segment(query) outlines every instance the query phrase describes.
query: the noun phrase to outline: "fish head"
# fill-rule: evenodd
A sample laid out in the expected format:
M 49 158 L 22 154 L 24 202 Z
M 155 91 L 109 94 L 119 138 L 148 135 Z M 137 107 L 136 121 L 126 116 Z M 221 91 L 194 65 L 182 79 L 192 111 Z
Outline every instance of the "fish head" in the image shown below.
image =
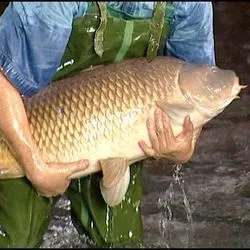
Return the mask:
M 179 73 L 176 79 L 178 88 L 174 88 L 174 92 L 171 98 L 158 102 L 158 105 L 169 115 L 171 122 L 174 135 L 178 134 L 182 131 L 183 121 L 185 116 L 189 115 L 194 127 L 194 129 L 199 128 L 207 122 L 222 112 L 234 99 L 239 98 L 238 95 L 240 93 L 241 89 L 246 87 L 239 84 L 239 79 L 234 71 L 221 69 L 215 66 L 184 63 L 179 69 Z
M 194 108 L 203 118 L 203 124 L 216 116 L 224 110 L 234 99 L 239 98 L 238 95 L 240 93 L 241 89 L 246 87 L 239 84 L 239 79 L 235 72 L 231 70 L 227 70 L 221 69 L 215 66 L 205 65 L 190 64 L 186 63 L 180 70 L 178 84 L 182 93 L 185 98 L 186 102 Z

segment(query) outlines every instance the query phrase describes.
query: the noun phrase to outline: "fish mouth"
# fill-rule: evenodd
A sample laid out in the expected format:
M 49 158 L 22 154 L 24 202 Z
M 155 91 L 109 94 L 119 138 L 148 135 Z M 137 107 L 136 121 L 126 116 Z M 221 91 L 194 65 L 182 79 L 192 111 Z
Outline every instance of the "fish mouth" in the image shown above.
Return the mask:
M 239 99 L 240 98 L 239 94 L 241 91 L 241 90 L 246 88 L 248 86 L 246 85 L 240 85 L 240 81 L 238 76 L 235 76 L 235 77 L 232 89 L 231 90 L 231 95 L 226 99 L 224 103 L 223 103 L 221 108 L 224 109 L 229 103 L 235 99 Z
M 238 76 L 235 76 L 235 78 L 231 93 L 231 97 L 235 99 L 240 98 L 238 95 L 242 89 L 244 89 L 248 87 L 247 85 L 240 85 L 239 83 L 240 81 Z

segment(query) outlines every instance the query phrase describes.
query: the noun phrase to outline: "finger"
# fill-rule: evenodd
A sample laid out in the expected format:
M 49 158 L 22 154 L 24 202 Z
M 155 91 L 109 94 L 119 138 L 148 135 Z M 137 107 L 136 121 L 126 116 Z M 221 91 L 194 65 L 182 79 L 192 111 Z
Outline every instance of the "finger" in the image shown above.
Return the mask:
M 49 198 L 50 197 L 54 197 L 62 194 L 66 191 L 69 186 L 71 181 L 67 179 L 66 179 L 63 185 L 61 184 L 59 188 L 57 185 L 57 190 L 55 190 L 52 192 L 51 192 L 47 190 L 46 191 L 44 190 L 38 189 L 35 187 L 38 194 L 39 195 Z
M 199 127 L 195 130 L 193 130 L 194 138 L 196 141 L 200 135 L 202 130 L 202 126 L 200 127 Z
M 86 160 L 82 160 L 72 163 L 65 163 L 69 166 L 66 166 L 68 170 L 68 173 L 69 175 L 79 173 L 77 172 L 81 172 L 86 169 L 87 169 L 89 165 L 89 161 L 85 159 Z
M 155 157 L 155 153 L 154 149 L 150 147 L 143 141 L 139 141 L 138 143 L 143 152 L 150 157 Z
M 193 125 L 191 121 L 189 116 L 186 116 L 184 120 L 183 129 L 183 131 L 179 133 L 179 135 L 175 138 L 178 140 L 184 141 L 183 140 L 187 141 L 191 141 L 193 137 Z
M 155 129 L 153 122 L 153 121 L 150 117 L 147 121 L 147 122 L 148 133 L 149 139 L 151 143 L 152 148 L 153 148 L 158 151 L 159 151 L 159 144 L 157 135 Z
M 65 191 L 56 193 L 49 193 L 37 192 L 39 196 L 42 196 L 48 198 L 55 197 L 61 195 L 65 192 L 67 188 L 65 188 Z
M 191 120 L 189 116 L 186 116 L 184 121 L 183 128 L 183 132 L 186 137 L 192 137 L 193 135 L 193 122 L 192 124 Z
M 65 175 L 69 175 L 75 173 L 80 172 L 88 168 L 89 164 L 89 161 L 85 159 L 84 160 L 80 160 L 75 162 L 69 163 L 51 163 L 49 164 L 50 168 L 52 168 L 57 169 L 60 173 L 64 173 Z
M 172 140 L 174 137 L 170 122 L 169 116 L 164 112 L 162 112 L 162 116 L 164 131 L 166 140 Z
M 166 140 L 164 131 L 163 120 L 163 113 L 161 109 L 157 108 L 155 112 L 155 130 L 158 138 L 159 146 L 161 147 L 165 147 L 166 145 Z
M 41 196 L 48 198 L 58 196 L 56 194 L 52 194 L 40 192 L 37 191 L 38 195 Z

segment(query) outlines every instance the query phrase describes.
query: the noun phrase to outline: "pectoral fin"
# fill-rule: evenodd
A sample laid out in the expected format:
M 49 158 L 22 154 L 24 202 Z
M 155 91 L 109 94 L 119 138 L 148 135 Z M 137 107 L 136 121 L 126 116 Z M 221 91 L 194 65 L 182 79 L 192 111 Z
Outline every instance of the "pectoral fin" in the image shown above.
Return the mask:
M 119 204 L 122 200 L 126 193 L 127 189 L 129 185 L 130 177 L 130 172 L 128 162 L 126 158 L 119 157 L 121 158 L 109 158 L 104 160 L 100 160 L 99 162 L 101 166 L 101 168 L 103 172 L 103 178 L 100 183 L 100 187 L 102 195 L 106 203 L 110 206 L 115 206 Z

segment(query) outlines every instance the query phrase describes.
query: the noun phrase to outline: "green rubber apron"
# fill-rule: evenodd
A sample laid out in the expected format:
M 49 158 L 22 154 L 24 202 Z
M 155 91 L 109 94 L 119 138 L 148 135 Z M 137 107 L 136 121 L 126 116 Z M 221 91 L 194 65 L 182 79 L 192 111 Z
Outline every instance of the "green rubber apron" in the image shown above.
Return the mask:
M 88 10 L 85 16 L 74 19 L 72 33 L 60 65 L 54 77 L 55 80 L 74 74 L 85 68 L 97 65 L 118 62 L 124 59 L 145 56 L 151 61 L 158 54 L 162 54 L 172 18 L 173 8 L 171 3 L 161 2 L 156 2 L 152 17 L 148 18 L 134 17 L 113 9 L 104 2 L 89 2 Z M 142 196 L 142 161 L 131 165 L 131 181 L 125 197 L 121 204 L 113 208 L 109 207 L 103 200 L 99 188 L 99 181 L 101 177 L 101 173 L 94 174 L 77 180 L 73 180 L 67 194 L 71 202 L 72 219 L 77 229 L 91 237 L 97 246 L 108 247 L 142 246 L 142 221 L 140 207 Z M 13 180 L 4 180 L 0 182 L 0 247 L 38 247 L 47 228 L 52 210 L 52 200 L 37 195 L 37 194 L 26 178 Z

